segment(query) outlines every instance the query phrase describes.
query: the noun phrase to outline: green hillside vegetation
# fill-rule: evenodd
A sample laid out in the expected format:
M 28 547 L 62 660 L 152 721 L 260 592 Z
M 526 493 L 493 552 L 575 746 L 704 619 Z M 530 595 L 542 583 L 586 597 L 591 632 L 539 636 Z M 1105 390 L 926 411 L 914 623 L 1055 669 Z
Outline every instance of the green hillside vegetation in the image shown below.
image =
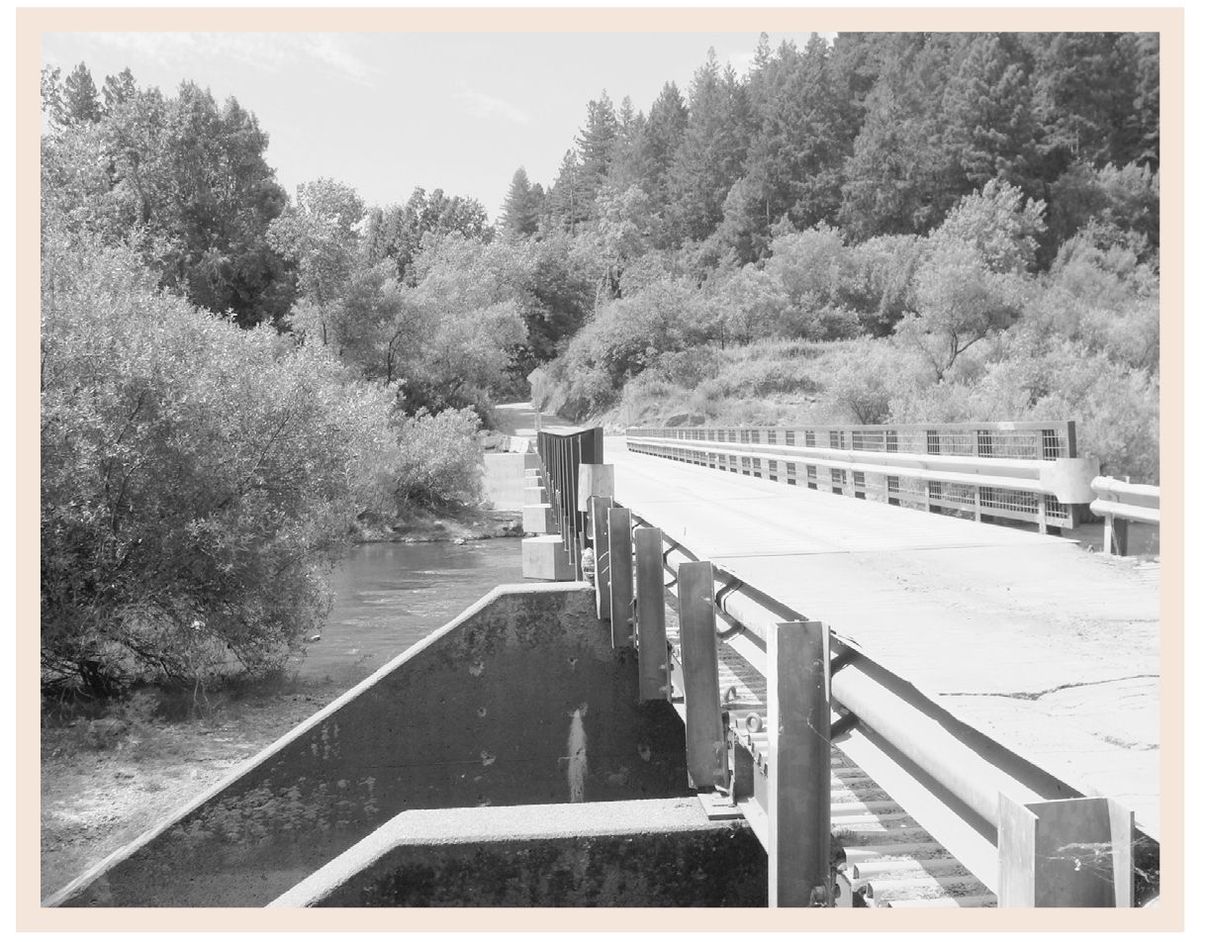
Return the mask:
M 625 101 L 617 112 L 605 94 L 587 109 L 586 123 L 551 189 L 537 194 L 517 172 L 503 223 L 503 239 L 522 243 L 565 234 L 591 265 L 595 304 L 580 331 L 560 342 L 557 357 L 531 374 L 533 395 L 543 407 L 569 417 L 615 423 L 863 423 L 1070 418 L 1080 422 L 1080 445 L 1111 473 L 1158 483 L 1159 221 L 1157 37 L 1135 34 L 840 34 L 832 44 L 759 46 L 752 69 L 742 78 L 710 58 L 696 73 L 686 97 L 669 83 L 645 116 Z

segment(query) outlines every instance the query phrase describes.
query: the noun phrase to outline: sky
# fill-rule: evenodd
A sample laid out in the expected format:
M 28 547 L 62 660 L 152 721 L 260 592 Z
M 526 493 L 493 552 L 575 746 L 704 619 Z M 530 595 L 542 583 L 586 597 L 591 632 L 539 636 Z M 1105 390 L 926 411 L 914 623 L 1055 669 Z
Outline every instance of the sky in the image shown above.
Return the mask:
M 129 66 L 139 87 L 155 86 L 170 94 L 186 79 L 208 88 L 219 102 L 231 95 L 256 116 L 270 141 L 265 157 L 291 195 L 298 184 L 325 176 L 352 186 L 368 204 L 384 206 L 404 202 L 416 186 L 476 198 L 496 220 L 516 169 L 524 166 L 531 181 L 551 186 L 561 161 L 585 120 L 587 104 L 605 91 L 617 107 L 629 95 L 636 110 L 646 112 L 667 81 L 675 81 L 684 97 L 710 46 L 742 76 L 751 63 L 759 32 L 746 33 L 43 33 L 43 62 L 66 72 L 86 62 L 99 89 L 105 77 Z M 773 47 L 788 39 L 802 47 L 810 33 L 769 33 Z

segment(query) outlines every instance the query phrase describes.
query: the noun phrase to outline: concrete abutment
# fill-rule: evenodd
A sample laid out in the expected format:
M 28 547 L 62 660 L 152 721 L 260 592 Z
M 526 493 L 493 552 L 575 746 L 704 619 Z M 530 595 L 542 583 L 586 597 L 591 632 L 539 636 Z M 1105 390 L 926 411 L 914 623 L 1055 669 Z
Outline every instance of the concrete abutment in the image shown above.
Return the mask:
M 581 838 L 589 839 L 589 804 L 686 797 L 682 722 L 666 702 L 639 702 L 636 652 L 611 647 L 609 627 L 595 617 L 592 588 L 582 583 L 500 586 L 453 622 L 428 636 L 255 757 L 174 817 L 94 868 L 47 901 L 50 906 L 265 906 L 407 811 L 460 810 L 486 836 L 494 814 L 512 807 L 553 807 L 578 799 L 567 811 L 581 810 Z M 524 879 L 519 853 L 533 848 L 504 834 L 489 845 Z M 666 830 L 658 839 L 680 838 L 688 850 L 695 832 Z M 458 904 L 473 905 L 479 889 L 465 884 Z M 547 851 L 551 866 L 566 844 L 560 842 Z M 430 864 L 434 850 L 427 846 L 422 855 Z M 476 846 L 461 834 L 457 846 Z M 441 898 L 458 898 L 450 888 Z

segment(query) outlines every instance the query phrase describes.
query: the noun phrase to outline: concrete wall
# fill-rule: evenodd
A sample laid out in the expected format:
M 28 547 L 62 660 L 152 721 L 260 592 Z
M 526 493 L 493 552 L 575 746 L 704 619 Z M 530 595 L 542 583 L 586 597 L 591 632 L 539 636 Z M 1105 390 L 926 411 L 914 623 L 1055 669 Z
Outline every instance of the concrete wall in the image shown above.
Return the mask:
M 768 881 L 766 855 L 746 821 L 710 821 L 697 799 L 683 799 L 528 806 L 489 810 L 412 811 L 404 813 L 272 903 L 272 907 L 438 907 L 471 906 L 601 907 L 766 906 Z
M 517 512 L 523 509 L 527 455 L 516 453 L 485 453 L 483 459 L 485 474 L 483 481 L 483 488 L 486 500 L 496 510 Z
M 680 796 L 686 792 L 682 727 L 678 716 L 664 703 L 640 704 L 637 698 L 637 657 L 631 649 L 611 650 L 609 627 L 595 618 L 592 591 L 583 583 L 499 587 L 454 622 L 423 640 L 277 742 L 171 821 L 122 850 L 54 896 L 47 904 L 85 906 L 263 906 L 403 810 Z

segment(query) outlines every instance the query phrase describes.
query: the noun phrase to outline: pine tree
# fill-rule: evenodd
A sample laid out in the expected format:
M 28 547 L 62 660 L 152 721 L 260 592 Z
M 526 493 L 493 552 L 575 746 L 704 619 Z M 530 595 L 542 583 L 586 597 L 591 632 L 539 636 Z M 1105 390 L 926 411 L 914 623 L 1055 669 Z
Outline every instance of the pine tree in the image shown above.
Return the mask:
M 941 110 L 954 39 L 948 34 L 893 34 L 882 51 L 882 70 L 866 100 L 866 115 L 851 156 L 845 163 L 842 206 L 838 217 L 848 236 L 860 241 L 877 234 L 924 233 L 936 226 L 956 201 L 971 189 L 942 143 L 943 118 Z
M 1025 36 L 1026 43 L 1034 55 L 1034 92 L 1037 115 L 1045 129 L 1044 151 L 1053 163 L 1044 172 L 1049 181 L 1076 160 L 1100 167 L 1108 162 L 1120 166 L 1157 151 L 1157 131 L 1152 104 L 1157 101 L 1157 37 L 1138 42 L 1132 33 L 1057 33 Z M 1136 103 L 1146 118 L 1137 119 Z
M 712 48 L 706 62 L 696 72 L 692 81 L 688 121 L 683 140 L 676 153 L 670 175 L 670 214 L 677 239 L 702 240 L 709 236 L 722 219 L 724 201 L 731 187 L 741 175 L 748 146 L 749 119 L 747 98 L 731 67 L 721 70 Z
M 546 200 L 546 230 L 575 233 L 579 224 L 588 219 L 588 209 L 584 200 L 585 195 L 581 180 L 582 174 L 577 155 L 572 149 L 565 153 L 556 178 Z
M 116 76 L 106 76 L 102 91 L 104 102 L 104 111 L 108 113 L 123 103 L 132 99 L 137 94 L 137 87 L 131 70 L 127 67 Z
M 535 234 L 538 228 L 539 216 L 538 196 L 531 185 L 524 167 L 520 167 L 515 173 L 502 212 L 502 227 L 505 234 L 513 238 L 521 238 Z
M 761 204 L 759 229 L 763 238 L 768 238 L 770 226 L 787 213 L 796 227 L 804 230 L 822 221 L 832 221 L 840 204 L 841 169 L 848 147 L 831 68 L 829 47 L 823 39 L 815 35 L 802 53 L 792 44 L 784 44 L 750 81 L 750 94 L 758 126 L 746 162 L 745 189 L 756 189 L 758 193 L 746 195 Z
M 944 143 L 972 188 L 980 188 L 997 177 L 1022 186 L 1031 194 L 1039 190 L 1034 179 L 1036 173 L 1037 141 L 1040 130 L 1034 114 L 1033 99 L 1025 58 L 1007 37 L 996 34 L 981 34 L 972 39 L 945 90 L 942 109 L 945 118 Z
M 578 180 L 584 205 L 587 209 L 587 217 L 593 216 L 590 206 L 605 180 L 613 159 L 614 153 L 619 137 L 619 122 L 612 103 L 604 89 L 600 100 L 590 100 L 587 109 L 587 120 L 577 139 L 580 168 Z
M 651 108 L 636 150 L 637 184 L 650 198 L 654 206 L 663 206 L 669 200 L 669 173 L 675 156 L 684 138 L 689 114 L 685 101 L 675 83 L 671 82 L 665 84 Z
M 61 70 L 57 67 L 44 66 L 41 71 L 40 79 L 41 111 L 46 122 L 53 127 L 58 127 L 64 124 L 65 109 L 63 101 L 63 92 L 61 74 Z
M 64 124 L 71 125 L 100 121 L 101 109 L 97 91 L 90 72 L 82 61 L 65 79 L 63 90 Z

